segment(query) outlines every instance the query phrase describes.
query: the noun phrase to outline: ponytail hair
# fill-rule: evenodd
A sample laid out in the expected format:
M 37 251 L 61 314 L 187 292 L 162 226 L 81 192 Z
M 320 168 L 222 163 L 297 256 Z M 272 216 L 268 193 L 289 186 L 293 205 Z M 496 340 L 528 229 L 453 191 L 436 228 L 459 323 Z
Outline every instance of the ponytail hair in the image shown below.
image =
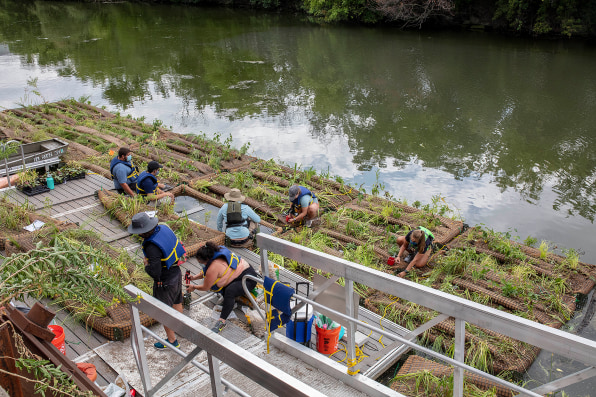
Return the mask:
M 425 250 L 426 246 L 426 237 L 425 233 L 421 230 L 417 229 L 412 232 L 410 239 L 416 242 L 418 247 L 418 253 L 423 254 Z
M 198 261 L 202 263 L 206 263 L 211 260 L 216 252 L 220 250 L 220 246 L 210 241 L 208 241 L 205 245 L 200 248 L 199 249 L 195 255 Z

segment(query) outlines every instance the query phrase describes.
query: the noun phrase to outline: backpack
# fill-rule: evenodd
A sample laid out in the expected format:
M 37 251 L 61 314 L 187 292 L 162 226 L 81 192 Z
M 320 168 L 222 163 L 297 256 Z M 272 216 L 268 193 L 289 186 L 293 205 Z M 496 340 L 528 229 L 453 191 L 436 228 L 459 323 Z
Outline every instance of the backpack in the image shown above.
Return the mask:
M 228 204 L 226 220 L 226 228 L 232 227 L 245 226 L 246 222 L 242 217 L 241 207 L 241 203 L 235 202 L 229 202 Z

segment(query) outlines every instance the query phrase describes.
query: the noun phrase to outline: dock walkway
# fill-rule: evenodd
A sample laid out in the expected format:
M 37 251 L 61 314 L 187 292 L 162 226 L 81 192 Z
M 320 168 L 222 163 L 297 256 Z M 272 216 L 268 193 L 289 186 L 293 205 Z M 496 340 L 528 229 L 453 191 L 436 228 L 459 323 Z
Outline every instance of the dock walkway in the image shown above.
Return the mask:
M 15 189 L 3 189 L 3 193 L 14 203 L 27 204 L 38 213 L 63 221 L 76 223 L 80 228 L 97 232 L 103 240 L 118 248 L 126 249 L 133 255 L 142 257 L 139 240 L 129 234 L 118 220 L 109 217 L 95 193 L 98 189 L 113 190 L 113 181 L 91 172 L 86 178 L 57 185 L 53 191 L 29 197 Z M 76 362 L 88 362 L 97 366 L 99 386 L 106 386 L 120 374 L 125 375 L 129 382 L 138 390 L 142 389 L 129 341 L 119 342 L 109 341 L 103 336 L 70 317 L 66 311 L 47 300 L 44 302 L 57 313 L 55 321 L 65 329 L 66 356 Z M 235 324 L 229 324 L 221 335 L 281 368 L 286 368 L 288 373 L 301 376 L 311 385 L 319 385 L 321 391 L 329 395 L 365 395 L 278 349 L 272 348 L 273 354 L 267 355 L 265 342 Z M 192 372 L 187 371 L 172 381 L 160 394 L 164 396 L 196 395 L 201 390 L 208 394 L 210 387 L 209 378 L 195 368 L 191 367 Z M 216 297 L 201 304 L 192 304 L 190 310 L 185 310 L 185 314 L 208 327 L 212 327 L 216 320 L 212 313 Z M 394 342 L 390 340 L 379 341 L 380 335 L 370 335 L 360 344 L 364 355 L 362 363 L 374 363 L 385 346 Z M 405 334 L 406 330 L 361 307 L 359 317 L 366 322 L 379 324 L 401 335 Z M 256 269 L 260 269 L 260 256 L 246 249 L 233 249 Z M 298 282 L 309 281 L 285 269 L 280 268 L 279 276 L 281 281 L 294 285 Z M 184 273 L 188 268 L 194 275 L 199 271 L 200 265 L 193 256 L 181 266 Z M 157 367 L 170 353 L 148 348 L 149 352 L 156 355 L 152 361 Z M 320 357 L 340 363 L 345 362 L 345 350 L 340 350 L 330 358 Z M 268 395 L 256 385 L 250 385 L 247 390 L 252 395 Z M 222 368 L 222 377 L 239 378 L 231 368 Z M 163 336 L 163 328 L 158 324 L 151 329 Z M 203 294 L 193 293 L 193 300 L 197 301 Z M 316 339 L 313 326 L 311 342 L 313 346 Z M 16 304 L 33 305 L 33 300 Z M 148 346 L 152 344 L 151 338 L 145 338 Z M 366 372 L 366 366 L 360 370 Z M 236 310 L 241 318 L 242 313 Z

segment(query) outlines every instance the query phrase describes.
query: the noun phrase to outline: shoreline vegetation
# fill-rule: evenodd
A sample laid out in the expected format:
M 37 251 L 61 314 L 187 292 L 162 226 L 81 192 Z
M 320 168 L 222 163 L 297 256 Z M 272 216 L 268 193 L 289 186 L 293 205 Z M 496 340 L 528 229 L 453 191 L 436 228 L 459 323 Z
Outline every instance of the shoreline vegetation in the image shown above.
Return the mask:
M 459 29 L 496 32 L 509 35 L 548 38 L 594 38 L 596 34 L 596 2 L 581 0 L 386 0 L 332 0 L 328 1 L 310 0 L 293 0 L 289 1 L 273 0 L 148 0 L 148 3 L 220 6 L 233 7 L 246 7 L 269 12 L 294 12 L 305 16 L 315 23 L 352 23 L 373 26 L 392 26 L 402 29 Z M 89 2 L 97 3 L 97 0 L 83 0 Z
M 109 178 L 108 164 L 118 147 L 125 145 L 133 149 L 135 163 L 142 168 L 151 160 L 163 163 L 162 182 L 177 186 L 173 191 L 176 196 L 189 196 L 220 208 L 224 202 L 223 196 L 233 188 L 239 188 L 247 198 L 246 203 L 255 209 L 275 236 L 391 274 L 395 270 L 386 264 L 388 257 L 396 255 L 396 238 L 419 226 L 429 228 L 435 236 L 436 247 L 427 265 L 408 276 L 411 281 L 557 328 L 563 327 L 583 305 L 596 280 L 596 268 L 581 261 L 575 250 L 554 251 L 552 243 L 528 237 L 523 242 L 508 233 L 496 232 L 485 226 L 468 227 L 442 196 L 434 196 L 429 204 L 399 200 L 375 185 L 370 193 L 326 172 L 280 164 L 247 155 L 248 147 L 233 148 L 231 138 L 223 140 L 216 134 L 214 140 L 200 135 L 181 135 L 167 129 L 157 120 L 150 123 L 93 106 L 81 99 L 48 103 L 0 112 L 0 140 L 36 141 L 55 137 L 69 142 L 66 160 Z M 128 310 L 122 287 L 130 282 L 146 290 L 149 286 L 140 261 L 125 252 L 93 243 L 102 239 L 73 225 L 55 225 L 34 233 L 15 235 L 15 231 L 35 217 L 31 209 L 2 202 L 7 214 L 0 216 L 0 239 L 6 246 L 7 257 L 0 269 L 3 288 L 0 305 L 15 297 L 52 298 L 89 326 L 111 339 L 126 337 L 109 320 L 111 313 Z M 466 364 L 516 382 L 537 356 L 539 349 L 470 324 L 466 329 Z M 411 331 L 437 314 L 423 307 L 355 284 L 362 305 Z M 324 212 L 313 228 L 288 228 L 283 213 L 288 208 L 287 189 L 293 184 L 300 184 L 316 192 Z M 185 245 L 196 247 L 208 241 L 224 242 L 222 233 L 177 217 L 170 207 L 168 220 Z M 143 202 L 101 190 L 97 195 L 107 211 L 125 226 L 133 214 L 143 209 Z M 421 339 L 424 344 L 447 354 L 453 354 L 454 325 L 452 320 L 446 320 L 424 333 Z M 315 269 L 270 253 L 270 261 L 311 279 Z M 94 256 L 96 264 L 91 270 L 82 254 Z M 95 281 L 87 283 L 91 271 Z M 47 260 L 54 254 L 56 261 Z

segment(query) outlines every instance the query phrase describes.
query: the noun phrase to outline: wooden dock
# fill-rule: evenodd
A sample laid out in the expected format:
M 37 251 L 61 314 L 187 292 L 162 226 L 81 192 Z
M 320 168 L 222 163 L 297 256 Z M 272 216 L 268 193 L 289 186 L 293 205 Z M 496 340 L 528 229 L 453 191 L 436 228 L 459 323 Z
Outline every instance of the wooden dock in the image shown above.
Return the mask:
M 80 228 L 98 233 L 102 239 L 114 247 L 126 249 L 141 260 L 142 255 L 138 238 L 130 235 L 118 220 L 109 217 L 95 193 L 100 189 L 113 190 L 113 182 L 97 174 L 89 173 L 86 178 L 57 185 L 53 191 L 29 197 L 15 189 L 5 189 L 1 192 L 12 202 L 20 204 L 27 203 L 36 212 L 58 220 L 76 223 Z M 44 302 L 57 313 L 55 322 L 63 327 L 65 331 L 66 356 L 76 362 L 88 362 L 94 364 L 98 371 L 97 383 L 102 387 L 114 381 L 118 374 L 123 374 L 135 388 L 142 390 L 132 355 L 124 354 L 131 349 L 130 342 L 112 342 L 83 324 L 71 318 L 65 310 L 55 306 L 49 301 Z M 363 372 L 378 359 L 385 346 L 393 344 L 391 340 L 380 340 L 380 336 L 372 334 L 365 338 L 360 347 L 363 354 L 359 369 Z M 241 326 L 229 324 L 221 335 L 239 344 L 250 342 L 249 350 L 255 352 L 259 349 L 264 350 L 263 340 L 252 335 Z M 215 323 L 216 319 L 209 314 L 216 301 L 216 296 L 203 304 L 193 305 L 186 314 L 210 327 Z M 328 395 L 363 395 L 353 389 L 341 387 L 328 376 L 312 368 L 314 378 L 310 381 L 328 385 Z M 385 328 L 393 330 L 403 336 L 406 330 L 361 307 L 359 318 L 369 323 L 382 324 Z M 281 267 L 279 274 L 280 280 L 294 286 L 296 282 L 307 282 L 309 281 Z M 260 256 L 246 249 L 234 249 L 239 255 L 247 260 L 255 269 L 260 269 Z M 189 380 L 183 377 L 176 380 L 161 395 L 185 395 L 179 387 Z M 181 266 L 184 273 L 188 268 L 193 275 L 199 271 L 200 265 L 193 256 Z M 345 363 L 345 350 L 339 350 L 329 358 L 340 363 Z M 284 357 L 288 354 L 279 351 L 276 360 L 292 363 L 296 362 L 296 357 Z M 192 374 L 193 381 L 202 384 L 207 392 L 208 384 L 200 375 Z M 153 327 L 155 332 L 163 334 L 163 328 L 158 324 Z M 15 302 L 19 305 L 32 306 L 33 301 Z M 313 326 L 311 341 L 312 349 L 316 338 L 315 331 Z M 195 301 L 203 295 L 192 293 Z M 239 318 L 243 320 L 241 311 L 235 310 Z M 263 393 L 257 389 L 251 389 L 258 395 Z M 208 208 L 208 204 L 200 203 Z

